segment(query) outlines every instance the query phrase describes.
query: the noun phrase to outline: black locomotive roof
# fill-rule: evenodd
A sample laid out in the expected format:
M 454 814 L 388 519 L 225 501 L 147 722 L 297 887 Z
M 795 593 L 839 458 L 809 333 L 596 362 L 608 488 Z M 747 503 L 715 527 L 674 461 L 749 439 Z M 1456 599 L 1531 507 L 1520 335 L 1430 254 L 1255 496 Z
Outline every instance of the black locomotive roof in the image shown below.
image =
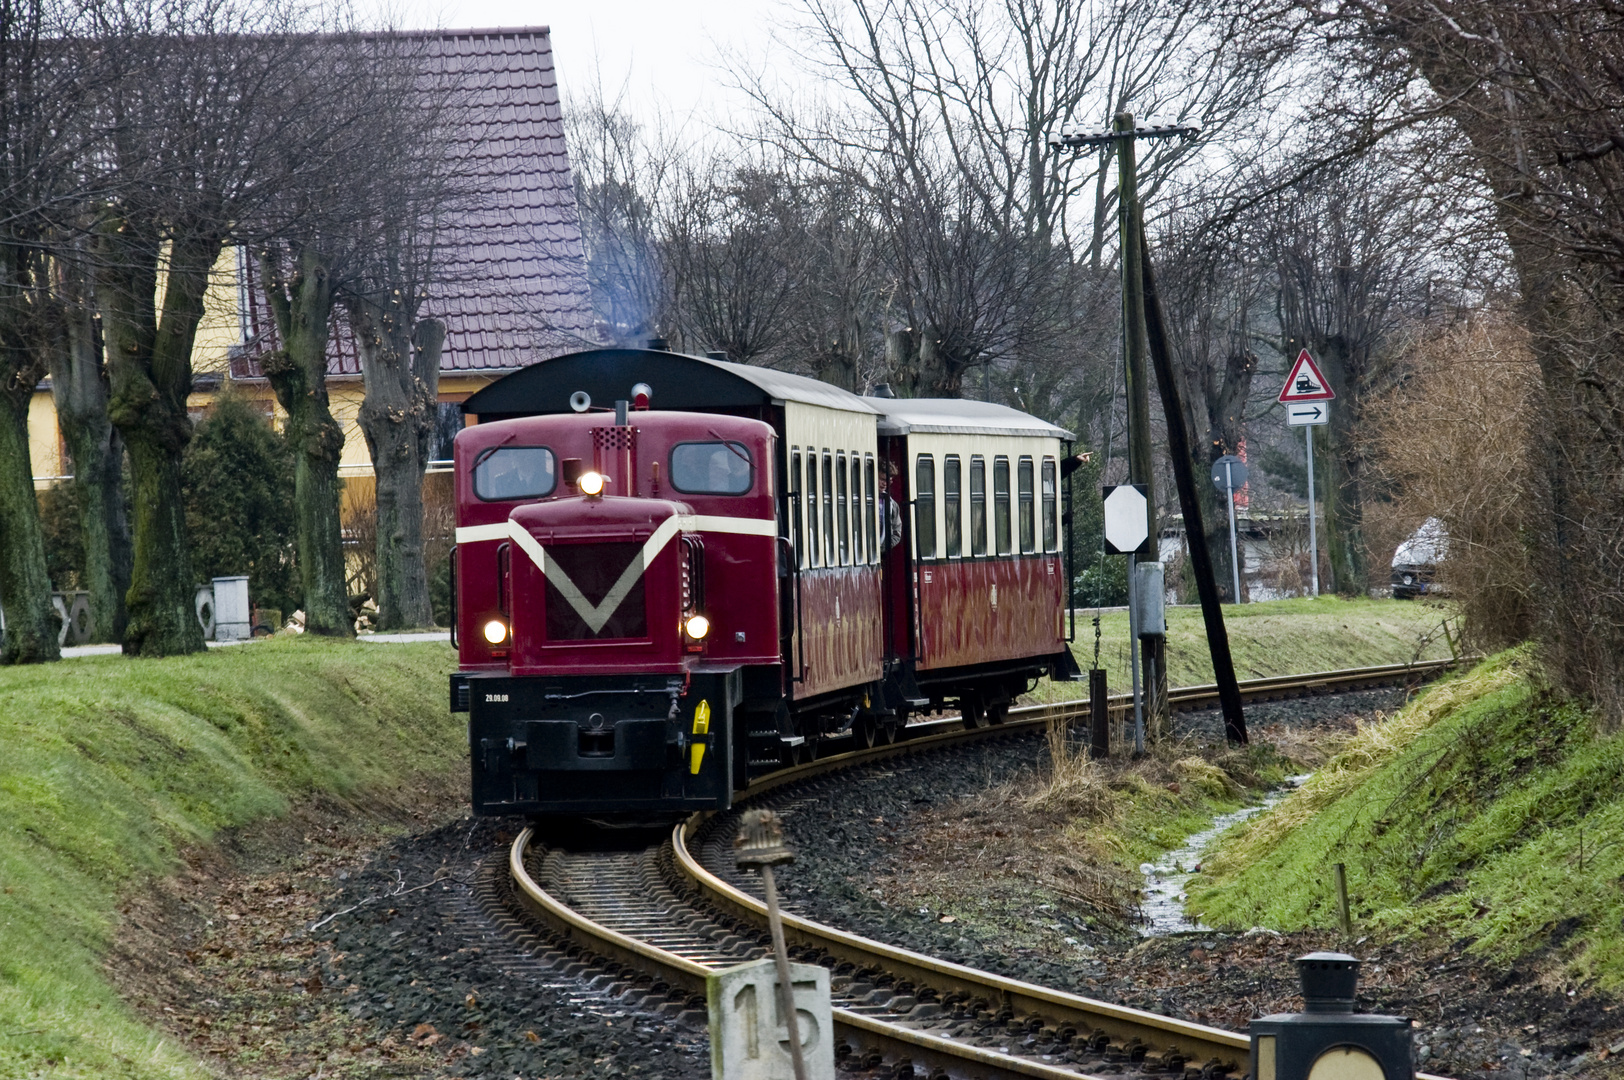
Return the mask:
M 931 398 L 872 399 L 883 414 L 879 429 L 881 435 L 894 436 L 912 433 L 973 434 L 1049 437 L 1070 440 L 1073 433 L 1016 409 L 999 404 L 962 399 Z
M 572 412 L 568 399 L 577 391 L 585 391 L 597 407 L 632 398 L 631 387 L 646 382 L 652 390 L 652 404 L 659 409 L 714 409 L 743 408 L 794 402 L 868 414 L 880 413 L 874 402 L 815 379 L 774 370 L 662 350 L 626 349 L 598 349 L 568 354 L 532 364 L 499 380 L 470 396 L 463 404 L 463 411 L 486 419 Z

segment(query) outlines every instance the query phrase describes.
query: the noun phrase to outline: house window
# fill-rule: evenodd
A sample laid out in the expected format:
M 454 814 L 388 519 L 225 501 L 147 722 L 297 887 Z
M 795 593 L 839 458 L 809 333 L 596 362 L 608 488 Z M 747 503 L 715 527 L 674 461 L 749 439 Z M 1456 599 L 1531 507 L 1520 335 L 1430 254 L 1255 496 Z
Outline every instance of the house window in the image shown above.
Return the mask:
M 996 547 L 997 554 L 1006 555 L 1012 552 L 1012 543 L 1010 495 L 1010 474 L 1009 459 L 1004 456 L 996 456 L 994 462 L 994 504 Z
M 945 555 L 950 558 L 962 557 L 961 480 L 961 461 L 957 455 L 950 455 L 944 458 L 943 473 L 943 486 Z
M 987 552 L 988 544 L 985 468 L 984 458 L 978 454 L 971 457 L 970 470 L 970 513 L 971 553 L 975 556 L 984 556 Z
M 431 465 L 449 465 L 453 459 L 453 448 L 455 436 L 464 428 L 464 416 L 460 402 L 438 402 L 436 406 L 435 421 L 429 458 Z
M 1020 551 L 1025 554 L 1036 552 L 1035 496 L 1034 489 L 1034 462 L 1030 456 L 1023 456 L 1018 459 L 1017 468 L 1017 487 Z
M 1044 536 L 1044 551 L 1055 552 L 1059 547 L 1056 462 L 1053 458 L 1044 458 L 1041 468 L 1043 528 Z
M 916 557 L 920 559 L 934 559 L 936 555 L 935 474 L 934 458 L 930 455 L 918 455 L 916 460 L 915 501 L 915 523 Z

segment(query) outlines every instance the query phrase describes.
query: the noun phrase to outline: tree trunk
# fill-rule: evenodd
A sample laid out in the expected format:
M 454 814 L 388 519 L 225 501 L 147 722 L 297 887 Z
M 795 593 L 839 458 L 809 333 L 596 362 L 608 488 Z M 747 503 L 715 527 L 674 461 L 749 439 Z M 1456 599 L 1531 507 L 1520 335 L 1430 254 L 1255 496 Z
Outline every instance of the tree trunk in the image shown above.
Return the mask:
M 121 641 L 127 624 L 125 595 L 131 583 L 131 549 L 122 473 L 123 444 L 109 419 L 108 382 L 103 365 L 100 339 L 84 289 L 79 296 L 68 297 L 64 320 L 49 355 L 53 396 L 62 437 L 72 461 L 74 494 L 84 546 L 85 576 L 94 641 Z
M 1323 439 L 1316 439 L 1316 475 L 1316 497 L 1321 501 L 1325 531 L 1325 544 L 1333 590 L 1344 596 L 1362 596 L 1368 592 L 1368 566 L 1362 527 L 1361 452 L 1354 436 L 1359 404 L 1359 389 L 1344 340 L 1334 337 L 1321 342 L 1315 354 L 1330 385 L 1338 392 Z
M 186 407 L 192 384 L 191 353 L 210 273 L 223 243 L 218 236 L 181 235 L 170 247 L 161 318 L 155 306 L 161 246 L 155 230 L 138 221 L 113 219 L 104 224 L 97 235 L 96 293 L 102 312 L 110 386 L 109 416 L 129 449 L 134 507 L 134 540 L 124 645 L 126 655 L 159 656 L 201 651 L 205 645 L 194 607 L 195 588 L 184 509 L 180 459 L 193 433 Z
M 404 309 L 400 291 L 392 291 L 381 305 L 371 298 L 355 298 L 348 304 L 361 362 L 366 393 L 358 419 L 368 444 L 376 479 L 376 555 L 378 626 L 382 631 L 433 626 L 422 535 L 423 514 L 422 485 L 436 419 L 438 367 L 445 327 L 435 319 L 418 323 L 415 343 L 410 313 Z
M 301 249 L 293 277 L 285 281 L 275 251 L 262 256 L 263 276 L 283 348 L 262 358 L 262 368 L 288 417 L 285 436 L 295 455 L 295 491 L 298 556 L 307 632 L 331 636 L 353 636 L 354 624 L 346 595 L 338 470 L 344 435 L 330 412 L 325 382 L 330 318 L 334 300 L 329 267 L 313 248 Z
M 43 536 L 33 484 L 27 425 L 28 404 L 39 374 L 26 372 L 24 378 L 13 381 L 0 396 L 0 601 L 4 606 L 5 627 L 0 663 L 27 663 L 59 659 L 60 651 L 58 639 L 61 623 L 50 602 L 51 585 L 47 569 Z

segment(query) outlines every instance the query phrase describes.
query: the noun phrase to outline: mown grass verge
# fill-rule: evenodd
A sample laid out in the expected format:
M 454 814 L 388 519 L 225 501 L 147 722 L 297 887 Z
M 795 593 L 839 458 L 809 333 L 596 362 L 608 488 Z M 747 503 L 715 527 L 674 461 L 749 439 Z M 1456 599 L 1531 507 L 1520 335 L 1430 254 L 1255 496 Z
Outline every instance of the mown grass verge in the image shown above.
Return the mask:
M 1223 610 L 1238 679 L 1246 679 L 1449 657 L 1449 647 L 1438 626 L 1453 610 L 1441 603 L 1324 596 L 1225 606 Z M 1204 624 L 1199 607 L 1180 606 L 1167 609 L 1169 679 L 1174 687 L 1214 682 Z M 1130 684 L 1127 612 L 1107 612 L 1102 616 L 1100 660 L 1113 693 L 1125 692 Z M 1073 653 L 1084 670 L 1093 664 L 1094 632 L 1090 620 L 1079 611 Z M 1033 698 L 1044 701 L 1079 696 L 1075 687 L 1043 684 Z
M 193 1060 L 131 1014 L 104 977 L 100 957 L 113 936 L 119 893 L 175 868 L 180 847 L 209 841 L 219 831 L 284 814 L 296 801 L 311 796 L 384 805 L 415 776 L 458 768 L 464 754 L 464 726 L 448 712 L 444 676 L 454 661 L 446 644 L 380 645 L 300 639 L 280 639 L 180 658 L 142 661 L 100 656 L 0 671 L 0 964 L 0 1076 L 187 1077 L 207 1075 Z
M 1336 926 L 1331 866 L 1346 863 L 1353 916 L 1360 929 L 1398 936 L 1446 936 L 1497 962 L 1552 964 L 1564 979 L 1612 990 L 1624 986 L 1624 754 L 1624 735 L 1598 733 L 1591 714 L 1545 689 L 1531 653 L 1522 649 L 1498 655 L 1464 676 L 1433 688 L 1392 718 L 1366 728 L 1298 792 L 1225 838 L 1189 889 L 1189 907 L 1211 925 L 1289 930 Z

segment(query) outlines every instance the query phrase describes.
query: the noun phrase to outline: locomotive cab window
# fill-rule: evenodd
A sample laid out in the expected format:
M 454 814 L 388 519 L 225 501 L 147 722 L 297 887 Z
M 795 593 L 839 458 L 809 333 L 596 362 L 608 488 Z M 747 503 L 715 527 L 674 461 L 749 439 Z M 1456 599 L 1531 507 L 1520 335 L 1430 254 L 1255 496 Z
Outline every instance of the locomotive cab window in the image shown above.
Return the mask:
M 970 472 L 970 513 L 971 553 L 975 556 L 984 556 L 987 552 L 987 518 L 985 464 L 983 456 L 976 455 L 971 457 Z
M 1057 504 L 1056 463 L 1053 458 L 1045 458 L 1041 465 L 1042 504 L 1044 552 L 1057 552 L 1059 538 Z
M 670 457 L 670 481 L 677 491 L 690 494 L 740 495 L 751 491 L 753 476 L 753 462 L 748 448 L 736 441 L 680 443 L 672 449 Z
M 919 455 L 916 459 L 915 498 L 915 534 L 917 555 L 918 559 L 934 559 L 936 555 L 935 472 L 934 458 L 930 455 Z
M 475 494 L 484 501 L 510 501 L 540 498 L 552 493 L 556 486 L 556 471 L 554 453 L 546 447 L 526 447 L 504 446 L 480 458 L 474 466 L 473 475 Z
M 962 556 L 961 486 L 961 461 L 957 455 L 948 455 L 943 462 L 943 497 L 945 521 L 945 555 L 949 558 L 957 558 Z
M 1017 463 L 1017 484 L 1020 551 L 1024 554 L 1036 552 L 1036 536 L 1034 478 L 1034 463 L 1032 457 L 1022 456 Z
M 994 461 L 993 480 L 996 553 L 1000 555 L 1010 554 L 1012 549 L 1011 510 L 1010 503 L 1010 474 L 1009 459 L 1004 456 L 997 456 Z

